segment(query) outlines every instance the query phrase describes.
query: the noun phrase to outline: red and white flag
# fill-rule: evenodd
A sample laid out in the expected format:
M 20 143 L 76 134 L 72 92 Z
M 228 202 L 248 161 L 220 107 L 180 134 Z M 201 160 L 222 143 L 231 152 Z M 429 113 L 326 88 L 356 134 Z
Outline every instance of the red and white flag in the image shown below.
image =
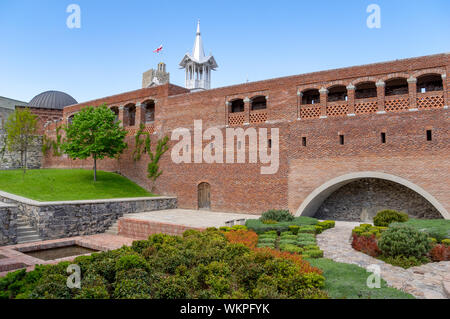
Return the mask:
M 163 50 L 163 46 L 161 44 L 158 48 L 153 51 L 154 53 L 158 53 L 162 51 Z

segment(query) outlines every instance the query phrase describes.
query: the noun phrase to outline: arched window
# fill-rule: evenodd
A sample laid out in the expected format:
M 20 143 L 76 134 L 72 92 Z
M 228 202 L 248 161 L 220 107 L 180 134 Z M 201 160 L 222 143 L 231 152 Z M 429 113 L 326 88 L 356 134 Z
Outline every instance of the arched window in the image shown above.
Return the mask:
M 244 110 L 244 103 L 243 99 L 238 99 L 231 101 L 230 112 L 231 113 L 243 112 Z
M 408 84 L 406 79 L 404 78 L 397 78 L 386 81 L 385 90 L 385 96 L 389 96 L 400 95 L 408 94 Z
M 315 89 L 309 89 L 302 92 L 303 93 L 302 100 L 302 104 L 319 104 L 320 102 L 320 95 L 319 90 Z
M 377 97 L 377 90 L 375 82 L 364 82 L 356 85 L 355 90 L 355 99 L 361 99 Z
M 127 113 L 127 119 L 128 117 L 127 123 L 129 126 L 133 126 L 135 125 L 136 107 L 134 104 L 130 104 L 126 106 L 125 105 L 125 109 Z
M 155 103 L 153 100 L 149 100 L 145 102 L 144 101 L 143 106 L 145 123 L 151 123 L 155 121 Z
M 71 125 L 73 121 L 74 117 L 74 114 L 73 114 L 69 116 L 68 119 L 68 125 Z
M 436 91 L 441 91 L 443 90 L 443 86 L 442 77 L 440 74 L 428 74 L 420 76 L 417 80 L 417 92 L 422 93 Z
M 115 115 L 115 122 L 117 122 L 119 118 L 119 108 L 116 106 L 114 106 L 110 108 L 111 110 Z
M 346 101 L 347 99 L 347 90 L 345 86 L 341 85 L 335 85 L 337 86 L 330 87 L 328 90 L 328 102 L 342 101 Z
M 251 110 L 258 110 L 265 109 L 267 108 L 267 104 L 266 97 L 264 96 L 256 96 L 251 99 Z

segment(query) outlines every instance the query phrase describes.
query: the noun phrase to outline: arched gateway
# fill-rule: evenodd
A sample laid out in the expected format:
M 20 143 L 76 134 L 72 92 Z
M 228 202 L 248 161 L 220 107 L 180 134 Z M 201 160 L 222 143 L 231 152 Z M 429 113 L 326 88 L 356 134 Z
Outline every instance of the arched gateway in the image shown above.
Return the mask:
M 434 197 L 422 188 L 407 180 L 397 176 L 379 172 L 365 171 L 367 172 L 357 172 L 343 175 L 335 178 L 323 184 L 310 193 L 300 206 L 295 215 L 298 216 L 314 216 L 319 210 L 323 210 L 323 203 L 332 195 L 340 189 L 351 183 L 362 180 L 373 180 L 386 181 L 393 185 L 398 185 L 408 190 L 405 191 L 412 193 L 423 202 L 423 205 L 428 205 L 433 218 L 442 217 L 446 219 L 450 219 L 450 214 Z M 386 207 L 379 207 L 382 208 L 391 208 L 386 200 Z M 370 206 L 371 203 L 366 203 Z

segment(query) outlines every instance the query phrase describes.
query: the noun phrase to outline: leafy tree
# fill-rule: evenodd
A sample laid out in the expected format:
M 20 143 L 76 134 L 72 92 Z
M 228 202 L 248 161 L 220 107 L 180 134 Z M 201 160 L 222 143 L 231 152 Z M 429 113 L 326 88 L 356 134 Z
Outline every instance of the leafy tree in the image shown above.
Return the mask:
M 97 164 L 97 159 L 102 159 L 106 157 L 111 158 L 116 158 L 128 146 L 124 141 L 127 131 L 120 127 L 120 123 L 115 121 L 115 114 L 106 105 L 102 105 L 96 108 L 89 106 L 83 109 L 75 115 L 71 124 L 65 126 L 66 138 L 62 145 L 62 149 L 71 159 L 85 159 L 92 156 L 94 163 L 94 181 L 97 180 L 96 174 Z
M 9 116 L 5 126 L 7 136 L 6 139 L 6 144 L 9 152 L 19 152 L 21 157 L 21 166 L 25 175 L 27 167 L 27 153 L 29 149 L 36 137 L 37 115 L 32 114 L 30 110 L 26 108 L 27 109 L 17 109 Z

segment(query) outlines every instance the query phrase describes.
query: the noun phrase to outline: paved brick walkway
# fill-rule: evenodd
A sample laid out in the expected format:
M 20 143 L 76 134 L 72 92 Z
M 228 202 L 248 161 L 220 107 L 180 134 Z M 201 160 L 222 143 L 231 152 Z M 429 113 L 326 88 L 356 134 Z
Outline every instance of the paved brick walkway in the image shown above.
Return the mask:
M 317 236 L 317 243 L 324 252 L 324 257 L 340 262 L 359 265 L 364 268 L 372 264 L 379 265 L 381 269 L 381 277 L 387 282 L 389 286 L 402 290 L 413 295 L 417 298 L 426 299 L 443 299 L 450 298 L 450 292 L 448 288 L 450 284 L 450 261 L 426 264 L 421 266 L 404 269 L 400 267 L 396 267 L 355 250 L 351 246 L 351 230 L 360 223 L 342 222 L 336 222 L 336 227 L 332 229 L 328 230 Z

